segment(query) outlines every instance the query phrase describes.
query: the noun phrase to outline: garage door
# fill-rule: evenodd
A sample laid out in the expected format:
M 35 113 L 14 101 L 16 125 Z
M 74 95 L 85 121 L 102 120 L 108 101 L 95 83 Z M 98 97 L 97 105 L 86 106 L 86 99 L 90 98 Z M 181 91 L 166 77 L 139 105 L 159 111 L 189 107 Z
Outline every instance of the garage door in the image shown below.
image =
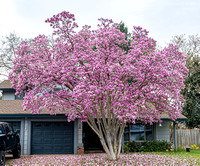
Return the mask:
M 74 136 L 74 126 L 73 122 L 32 122 L 31 149 L 31 154 L 72 154 L 73 152 L 74 140 L 73 142 Z

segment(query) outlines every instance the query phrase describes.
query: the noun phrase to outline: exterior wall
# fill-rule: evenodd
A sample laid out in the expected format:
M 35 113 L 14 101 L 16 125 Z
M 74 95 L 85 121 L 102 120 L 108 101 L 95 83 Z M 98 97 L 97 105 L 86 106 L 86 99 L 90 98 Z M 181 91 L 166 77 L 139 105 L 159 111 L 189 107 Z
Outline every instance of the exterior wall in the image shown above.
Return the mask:
M 81 119 L 77 119 L 77 149 L 76 147 L 77 151 L 77 154 L 84 154 L 84 146 L 82 141 L 83 135 L 82 136 L 83 128 L 83 122 L 82 124 Z
M 56 117 L 35 117 L 15 118 L 0 118 L 0 121 L 15 122 L 20 122 L 21 124 L 20 135 L 21 141 L 20 139 L 22 154 L 25 155 L 30 155 L 31 153 L 31 128 L 32 130 L 31 126 L 32 122 L 40 121 L 41 122 L 54 122 L 59 121 L 66 122 L 66 117 L 58 117 L 54 116 Z M 83 131 L 82 123 L 80 119 L 76 119 L 74 122 L 74 154 L 80 153 L 84 153 L 84 148 L 82 140 L 82 129 Z M 165 140 L 169 142 L 170 142 L 169 129 L 169 127 L 170 121 L 163 121 L 162 123 L 162 127 L 159 127 L 159 123 L 155 123 L 153 127 L 154 129 L 153 133 L 154 137 L 154 140 Z
M 3 91 L 2 98 L 2 100 L 15 100 L 15 92 L 13 91 Z
M 77 154 L 77 150 L 78 140 L 78 121 L 77 118 L 74 122 L 74 154 Z
M 82 125 L 83 125 L 80 118 L 79 120 L 78 118 L 77 123 L 78 121 L 78 127 L 77 125 L 78 129 L 78 133 L 77 131 L 78 135 L 78 146 L 83 146 L 82 139 Z
M 28 117 L 14 118 L 15 116 L 14 114 L 12 118 L 10 115 L 7 117 L 3 118 L 2 119 L 0 115 L 0 121 L 19 121 L 21 125 L 20 128 L 20 136 L 21 150 L 21 154 L 24 155 L 30 155 L 31 153 L 31 136 L 32 130 L 31 132 L 32 126 L 31 128 L 32 122 L 37 121 L 43 122 L 45 121 L 50 122 L 57 121 L 61 121 L 66 122 L 66 117 L 55 117 L 57 116 L 52 117 L 48 117 L 44 118 L 40 117 Z M 79 120 L 75 120 L 74 125 L 74 154 L 77 154 L 77 148 L 79 147 L 83 147 L 82 140 L 82 122 Z M 2 95 L 2 100 L 14 100 L 18 99 L 15 95 L 15 91 L 11 90 L 3 90 Z
M 24 154 L 24 130 L 25 126 L 24 128 L 25 124 L 24 119 L 21 120 L 21 124 L 20 137 L 21 150 L 21 154 Z
M 82 141 L 82 132 L 83 128 L 82 126 L 83 124 L 80 119 L 76 119 L 74 123 L 74 154 L 80 153 L 79 150 L 82 151 L 85 149 L 81 149 L 84 147 Z
M 169 127 L 170 121 L 163 121 L 162 123 L 162 127 L 159 127 L 159 123 L 157 123 L 155 124 L 154 133 L 155 131 L 154 136 L 155 138 L 153 139 L 158 140 L 164 140 L 168 142 L 170 142 L 170 134 Z
M 24 126 L 23 131 L 24 129 L 23 136 L 23 153 L 21 154 L 25 155 L 29 155 L 30 153 L 30 148 L 31 144 L 30 144 L 31 142 L 30 137 L 31 139 L 30 135 L 31 131 L 31 124 L 30 119 L 29 121 L 26 117 L 24 120 Z

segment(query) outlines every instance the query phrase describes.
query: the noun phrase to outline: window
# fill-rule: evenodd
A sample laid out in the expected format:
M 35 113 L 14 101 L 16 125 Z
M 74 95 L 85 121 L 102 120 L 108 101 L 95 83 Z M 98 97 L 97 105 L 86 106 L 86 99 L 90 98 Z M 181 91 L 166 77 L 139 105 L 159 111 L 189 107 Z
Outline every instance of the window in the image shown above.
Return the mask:
M 153 126 L 148 124 L 146 125 L 144 126 L 146 126 L 145 130 L 146 134 L 146 140 L 153 140 Z
M 148 140 L 152 140 L 153 138 L 153 126 L 148 124 L 138 123 L 134 123 L 136 124 L 128 124 L 125 129 L 124 134 L 124 141 L 126 142 L 131 141 L 142 142 Z
M 137 141 L 144 141 L 145 140 L 144 136 L 145 130 L 145 126 L 141 123 L 137 123 L 135 124 L 131 124 L 130 127 L 130 140 Z

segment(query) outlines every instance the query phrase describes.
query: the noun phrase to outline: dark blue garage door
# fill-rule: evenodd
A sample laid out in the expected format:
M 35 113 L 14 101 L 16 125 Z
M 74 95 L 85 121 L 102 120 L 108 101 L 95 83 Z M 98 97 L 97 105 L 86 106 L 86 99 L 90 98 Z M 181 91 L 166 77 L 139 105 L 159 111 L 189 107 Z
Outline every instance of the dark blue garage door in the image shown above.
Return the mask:
M 32 136 L 31 143 L 31 154 L 72 154 L 73 152 L 74 140 L 73 142 L 74 136 L 74 126 L 73 122 L 32 122 L 32 133 L 31 138 Z

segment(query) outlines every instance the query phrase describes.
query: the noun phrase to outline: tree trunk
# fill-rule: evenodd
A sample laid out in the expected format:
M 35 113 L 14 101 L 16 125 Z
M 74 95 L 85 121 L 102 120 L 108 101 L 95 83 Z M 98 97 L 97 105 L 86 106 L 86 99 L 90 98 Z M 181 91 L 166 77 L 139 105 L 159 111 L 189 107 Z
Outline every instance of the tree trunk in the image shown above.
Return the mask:
M 93 123 L 88 122 L 88 123 L 98 136 L 105 152 L 106 152 L 107 156 L 109 160 L 117 160 L 119 157 L 121 152 L 122 144 L 122 139 L 124 131 L 125 125 L 126 124 L 116 124 L 111 126 L 113 127 L 108 128 L 104 127 L 102 123 L 95 126 L 92 126 L 95 124 Z M 113 135 L 113 131 L 116 131 L 116 134 Z M 98 125 L 101 128 L 97 128 Z

